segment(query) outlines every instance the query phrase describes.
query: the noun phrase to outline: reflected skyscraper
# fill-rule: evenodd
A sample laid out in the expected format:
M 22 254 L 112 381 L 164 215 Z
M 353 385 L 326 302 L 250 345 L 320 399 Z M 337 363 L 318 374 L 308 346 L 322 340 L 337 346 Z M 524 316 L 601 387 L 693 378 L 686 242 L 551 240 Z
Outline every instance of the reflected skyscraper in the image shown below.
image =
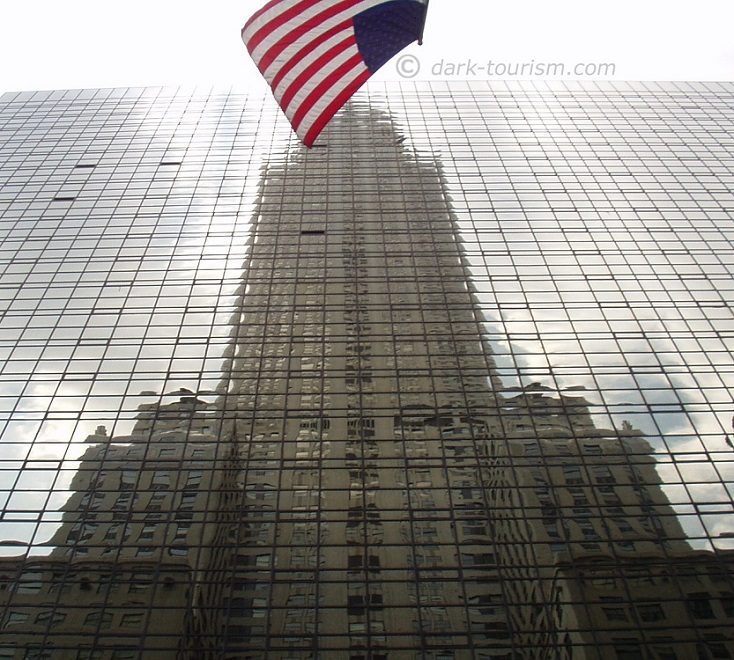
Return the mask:
M 180 213 L 218 218 L 238 213 L 230 233 L 218 235 L 214 220 L 201 234 L 208 246 L 239 240 L 246 260 L 235 281 L 231 263 L 205 273 L 188 259 L 195 286 L 227 295 L 227 308 L 204 312 L 205 297 L 185 301 L 165 383 L 132 391 L 131 425 L 121 434 L 99 424 L 77 462 L 53 532 L 3 561 L 4 657 L 357 658 L 715 658 L 734 653 L 731 631 L 734 591 L 727 531 L 702 535 L 694 530 L 699 519 L 726 526 L 723 488 L 729 464 L 724 434 L 698 434 L 708 459 L 676 428 L 651 432 L 634 396 L 654 392 L 624 387 L 626 375 L 614 361 L 598 362 L 600 330 L 543 330 L 540 314 L 530 332 L 512 319 L 533 308 L 532 296 L 508 299 L 502 295 L 507 279 L 489 233 L 467 229 L 465 208 L 477 218 L 504 205 L 487 173 L 483 198 L 471 173 L 497 167 L 491 159 L 470 154 L 488 140 L 467 112 L 462 129 L 477 134 L 474 142 L 449 141 L 452 158 L 427 150 L 443 138 L 407 134 L 395 116 L 358 100 L 338 118 L 322 145 L 310 152 L 273 145 L 271 155 L 237 178 L 266 130 L 267 114 L 238 114 L 230 97 L 215 95 L 195 111 L 206 120 L 191 133 L 231 158 L 210 159 L 194 139 L 188 149 L 166 144 L 155 152 L 156 168 L 110 169 L 107 182 L 80 184 L 80 195 L 55 194 L 55 203 L 84 206 L 85 195 L 100 202 L 93 217 L 109 219 L 78 232 L 78 251 L 97 233 L 93 260 L 106 258 L 105 231 L 150 207 L 159 231 Z M 125 193 L 111 212 L 104 200 L 134 171 L 152 176 L 136 214 L 125 213 Z M 181 97 L 163 95 L 144 104 L 138 127 L 170 111 L 173 136 L 180 130 Z M 535 336 L 552 368 L 522 370 L 523 350 Z M 617 394 L 603 401 L 576 359 L 579 354 L 598 367 L 590 372 Z M 151 318 L 137 354 L 166 345 Z M 506 152 L 501 161 L 520 193 L 527 179 L 514 171 L 516 154 Z M 141 281 L 159 253 L 134 263 Z M 94 101 L 96 118 L 124 99 Z M 427 103 L 405 93 L 410 117 Z M 680 500 L 680 488 L 704 494 L 702 502 Z M 28 101 L 10 99 L 4 109 L 21 114 Z M 507 354 L 514 358 L 519 382 L 508 379 Z M 26 228 L 33 206 L 21 211 L 16 231 Z M 655 372 L 641 368 L 632 371 L 640 384 Z M 498 343 L 497 312 L 502 312 L 506 333 Z M 599 98 L 580 92 L 564 106 Z M 191 189 L 189 202 L 175 204 L 177 192 Z M 540 304 L 548 322 L 560 307 Z M 84 158 L 76 162 L 96 173 L 100 166 Z M 32 508 L 8 508 L 10 521 Z M 435 96 L 437 107 L 463 96 Z M 649 403 L 648 413 L 678 413 Z M 39 102 L 53 115 L 56 98 Z M 559 269 L 558 289 L 572 281 Z M 571 317 L 576 303 L 569 299 L 563 308 Z M 682 443 L 666 455 L 659 446 Z M 545 240 L 541 222 L 532 238 Z M 590 348 L 568 351 L 574 340 Z M 553 355 L 553 342 L 570 366 Z M 689 414 L 707 411 L 699 401 Z M 132 230 L 124 240 L 141 244 Z M 122 258 L 110 272 L 126 269 Z M 246 238 L 237 223 L 248 223 Z

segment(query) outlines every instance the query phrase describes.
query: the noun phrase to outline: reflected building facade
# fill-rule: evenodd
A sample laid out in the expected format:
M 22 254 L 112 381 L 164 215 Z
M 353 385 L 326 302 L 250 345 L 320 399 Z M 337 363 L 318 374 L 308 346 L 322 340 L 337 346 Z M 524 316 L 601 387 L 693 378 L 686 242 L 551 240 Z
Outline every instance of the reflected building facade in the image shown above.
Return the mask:
M 216 219 L 217 203 L 240 202 L 230 235 L 215 235 L 220 245 L 244 237 L 236 222 L 247 222 L 246 259 L 238 280 L 219 275 L 228 300 L 192 333 L 183 318 L 175 335 L 181 378 L 167 380 L 136 398 L 129 433 L 111 432 L 100 423 L 76 462 L 53 533 L 2 560 L 3 657 L 158 658 L 535 659 L 725 658 L 734 656 L 734 585 L 726 513 L 731 462 L 725 433 L 699 433 L 706 458 L 695 448 L 661 452 L 658 446 L 687 440 L 677 429 L 652 434 L 641 414 L 618 363 L 594 361 L 603 333 L 553 329 L 544 337 L 539 319 L 533 327 L 551 368 L 522 370 L 522 350 L 512 348 L 512 311 L 534 308 L 531 296 L 503 298 L 506 280 L 490 261 L 496 248 L 478 221 L 468 232 L 463 209 L 482 217 L 488 200 L 497 213 L 503 202 L 488 176 L 483 198 L 472 175 L 489 162 L 462 149 L 462 138 L 409 136 L 394 115 L 357 100 L 333 123 L 320 148 L 274 151 L 239 179 L 226 169 L 251 156 L 256 143 L 246 135 L 268 133 L 259 107 L 237 114 L 232 97 L 213 95 L 196 115 L 217 120 L 191 130 L 230 158 L 209 162 L 204 147 L 158 149 L 144 206 L 161 170 L 174 169 L 160 207 L 191 185 L 217 202 L 205 211 Z M 553 368 L 553 345 L 564 352 L 572 340 L 614 391 L 617 399 L 602 399 L 581 369 Z M 187 97 L 162 95 L 147 102 L 139 126 Z M 497 338 L 495 313 L 510 310 L 503 322 L 519 381 L 508 380 L 507 349 Z M 86 196 L 102 201 L 117 186 L 102 182 L 67 200 L 72 208 Z M 470 111 L 461 126 L 478 150 L 488 139 Z M 599 97 L 581 90 L 565 99 L 565 111 Z M 719 534 L 693 532 L 692 511 L 698 520 L 715 520 Z M 114 227 L 125 193 L 114 209 L 101 202 L 99 215 Z M 679 500 L 680 486 L 692 492 L 705 484 L 704 502 Z M 9 98 L 4 111 L 21 113 L 34 99 Z M 404 92 L 410 118 L 429 102 Z M 190 383 L 191 355 L 212 355 Z M 204 301 L 188 301 L 184 313 L 202 321 Z M 459 91 L 434 95 L 437 106 L 467 98 Z M 170 213 L 195 215 L 197 193 Z M 509 113 L 518 97 L 486 94 Z M 697 467 L 687 480 L 670 478 L 680 463 Z M 96 117 L 120 97 L 94 102 Z M 688 414 L 721 411 L 698 401 Z M 35 212 L 30 204 L 14 229 L 23 228 Z M 210 285 L 215 278 L 197 275 L 191 287 Z M 63 105 L 61 96 L 38 100 L 41 106 Z M 436 144 L 453 150 L 451 158 L 435 156 Z M 507 153 L 502 166 L 512 174 L 515 154 Z M 527 178 L 515 172 L 512 183 L 521 191 Z M 547 321 L 556 306 L 542 301 Z M 579 173 L 582 166 L 567 159 L 564 166 Z M 558 289 L 570 280 L 559 270 Z
M 207 513 L 217 507 L 211 500 L 221 489 L 224 460 L 216 455 L 227 447 L 217 442 L 210 418 L 205 414 L 206 403 L 189 394 L 175 403 L 144 405 L 131 435 L 109 438 L 103 425 L 86 441 L 91 444 L 81 457 L 80 467 L 71 484 L 74 494 L 64 506 L 64 522 L 49 543 L 54 548 L 48 556 L 25 561 L 7 560 L 3 577 L 10 598 L 5 604 L 10 611 L 5 632 L 11 635 L 19 657 L 97 657 L 136 658 L 142 649 L 151 657 L 173 656 L 177 652 L 180 636 L 191 614 L 190 597 L 201 580 L 201 569 L 207 564 L 202 555 L 211 547 L 213 526 L 206 524 Z

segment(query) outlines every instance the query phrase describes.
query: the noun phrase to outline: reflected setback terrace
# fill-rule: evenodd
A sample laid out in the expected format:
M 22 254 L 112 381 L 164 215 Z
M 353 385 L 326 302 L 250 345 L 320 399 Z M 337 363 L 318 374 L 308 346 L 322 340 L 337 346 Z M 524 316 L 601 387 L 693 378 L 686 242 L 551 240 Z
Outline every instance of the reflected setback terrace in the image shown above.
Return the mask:
M 420 658 L 649 658 L 728 657 L 733 653 L 731 369 L 732 86 L 616 86 L 550 89 L 428 85 L 370 88 L 346 110 L 311 153 L 291 144 L 286 129 L 256 101 L 234 94 L 110 90 L 3 97 L 2 192 L 7 310 L 0 326 L 10 368 L 3 373 L 8 423 L 0 445 L 9 499 L 1 522 L 3 657 Z M 137 158 L 137 166 L 100 166 L 113 158 Z M 104 264 L 108 282 L 88 284 Z

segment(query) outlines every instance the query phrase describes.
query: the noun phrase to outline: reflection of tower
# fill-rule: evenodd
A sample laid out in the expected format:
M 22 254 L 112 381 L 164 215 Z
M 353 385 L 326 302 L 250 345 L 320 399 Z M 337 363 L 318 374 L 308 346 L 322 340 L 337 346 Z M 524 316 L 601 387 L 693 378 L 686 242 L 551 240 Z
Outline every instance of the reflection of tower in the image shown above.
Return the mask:
M 230 657 L 313 653 L 321 657 L 393 657 L 399 648 L 404 657 L 460 657 L 474 650 L 478 656 L 511 657 L 514 634 L 527 650 L 547 642 L 547 618 L 538 593 L 532 616 L 511 617 L 513 580 L 538 584 L 536 567 L 529 563 L 504 571 L 494 553 L 493 501 L 509 496 L 509 482 L 489 488 L 495 470 L 488 455 L 489 437 L 499 435 L 490 364 L 484 350 L 450 209 L 434 161 L 420 162 L 404 150 L 389 117 L 355 106 L 340 120 L 347 140 L 340 142 L 337 123 L 327 152 L 313 151 L 267 167 L 257 213 L 226 413 L 236 413 L 240 495 L 230 508 L 231 520 L 213 554 L 210 575 L 198 609 L 206 619 L 196 626 L 204 650 L 216 658 L 222 643 Z
M 697 562 L 661 487 L 648 444 L 628 425 L 620 431 L 595 428 L 583 397 L 534 387 L 501 393 L 479 331 L 457 234 L 435 162 L 417 160 L 404 150 L 388 117 L 353 107 L 343 143 L 334 133 L 327 152 L 300 154 L 267 168 L 262 186 L 225 415 L 237 417 L 235 439 L 237 462 L 228 505 L 192 627 L 203 654 L 305 654 L 391 658 L 398 648 L 407 657 L 538 657 L 595 657 L 594 644 L 608 655 L 626 647 L 617 627 L 600 624 L 607 596 L 577 591 L 586 583 L 574 567 L 611 562 L 617 568 L 633 557 L 672 567 L 683 556 L 691 567 Z M 675 607 L 662 608 L 677 628 L 675 640 L 688 643 L 702 634 L 682 603 L 690 586 L 681 581 Z M 623 574 L 628 608 L 650 597 Z M 641 647 L 657 652 L 647 626 L 646 613 L 637 620 Z M 710 580 L 700 590 L 716 592 Z
M 6 577 L 16 584 L 7 606 L 10 611 L 5 629 L 19 648 L 44 650 L 44 657 L 65 658 L 85 648 L 91 657 L 134 658 L 142 646 L 153 657 L 174 657 L 181 640 L 199 570 L 210 547 L 213 527 L 204 525 L 216 503 L 222 471 L 217 468 L 218 452 L 226 450 L 226 445 L 216 443 L 219 420 L 210 418 L 205 402 L 188 393 L 176 393 L 171 403 L 141 405 L 137 423 L 129 436 L 109 438 L 103 426 L 87 440 L 91 443 L 71 484 L 74 493 L 64 507 L 63 522 L 50 544 L 55 546 L 49 556 L 27 561 L 9 560 L 2 562 Z

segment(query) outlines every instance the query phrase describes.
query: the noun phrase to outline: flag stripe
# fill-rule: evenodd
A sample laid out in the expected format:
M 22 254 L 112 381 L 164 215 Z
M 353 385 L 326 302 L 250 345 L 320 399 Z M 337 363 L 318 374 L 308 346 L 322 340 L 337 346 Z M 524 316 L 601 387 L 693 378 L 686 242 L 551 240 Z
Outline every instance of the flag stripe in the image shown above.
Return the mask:
M 255 12 L 247 21 L 241 31 L 243 39 L 245 35 L 245 32 L 249 30 L 254 24 L 258 19 L 271 9 L 272 9 L 285 0 L 270 0 L 260 9 Z
M 288 118 L 292 121 L 294 115 L 298 110 L 299 106 L 305 103 L 315 88 L 336 70 L 340 68 L 343 64 L 355 56 L 359 54 L 355 45 L 337 56 L 320 70 L 317 78 L 313 79 L 306 85 L 299 89 L 289 107 L 285 107 L 281 106 Z
M 313 123 L 303 137 L 303 142 L 307 147 L 311 147 L 316 139 L 334 115 L 349 99 L 371 77 L 372 73 L 369 69 L 365 69 L 354 78 L 327 106 Z
M 345 70 L 342 76 L 330 90 L 319 98 L 306 115 L 301 123 L 298 133 L 302 137 L 309 129 L 331 103 L 341 92 L 345 87 L 352 80 L 366 68 L 362 62 L 350 70 Z
M 299 105 L 297 110 L 293 115 L 291 119 L 292 124 L 298 133 L 301 123 L 306 115 L 321 98 L 347 73 L 359 65 L 363 63 L 361 56 L 357 53 L 341 64 L 314 87 L 303 102 Z
M 300 18 L 302 14 L 310 8 L 316 5 L 323 4 L 323 0 L 301 0 L 299 2 L 286 9 L 278 11 L 261 26 L 248 38 L 248 49 L 252 52 L 264 40 L 268 38 L 271 34 L 294 18 Z
M 304 45 L 296 52 L 282 65 L 272 78 L 270 82 L 271 86 L 275 91 L 281 82 L 297 65 L 301 63 L 306 56 L 338 33 L 347 30 L 351 27 L 352 23 L 350 18 L 333 26 Z M 268 77 L 268 70 L 273 62 L 261 65 L 261 71 L 265 72 L 266 80 Z M 353 30 L 349 32 L 353 35 Z
M 277 99 L 281 98 L 283 94 L 299 75 L 327 50 L 349 37 L 354 39 L 354 31 L 350 28 L 339 33 L 320 46 L 312 52 L 308 54 L 291 70 L 281 82 L 279 86 L 272 90 Z M 328 74 L 329 64 L 324 64 L 324 70 Z M 353 46 L 353 52 L 359 52 L 355 42 Z
M 331 5 L 319 13 L 307 18 L 303 17 L 294 27 L 288 26 L 284 33 L 277 36 L 273 41 L 262 45 L 268 49 L 263 53 L 258 52 L 257 48 L 249 50 L 262 72 L 261 63 L 263 59 L 275 59 L 290 45 L 296 42 L 331 18 L 348 11 L 363 0 L 341 0 L 341 2 Z
M 351 46 L 356 46 L 356 39 L 352 33 L 347 38 L 336 44 L 307 66 L 301 73 L 288 87 L 284 93 L 280 101 L 281 107 L 287 109 L 297 92 L 305 86 L 307 82 L 326 66 L 332 60 Z

